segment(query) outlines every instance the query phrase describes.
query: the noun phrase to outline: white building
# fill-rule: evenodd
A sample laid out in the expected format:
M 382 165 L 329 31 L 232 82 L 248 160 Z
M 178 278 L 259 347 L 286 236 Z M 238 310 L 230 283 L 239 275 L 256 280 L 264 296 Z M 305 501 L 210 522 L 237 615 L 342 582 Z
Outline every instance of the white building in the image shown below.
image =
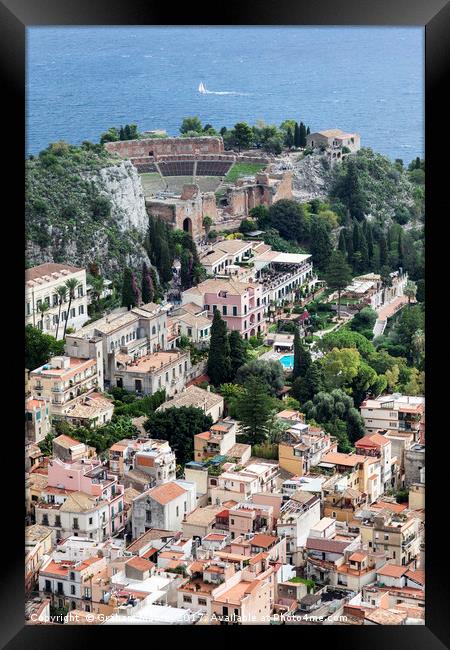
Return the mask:
M 151 528 L 179 531 L 182 529 L 182 521 L 196 506 L 196 484 L 190 482 L 178 480 L 169 482 L 146 491 L 133 500 L 132 517 L 132 525 L 133 539 L 138 537 Z
M 398 393 L 389 395 L 383 395 L 375 399 L 368 399 L 363 402 L 360 407 L 360 412 L 365 424 L 365 427 L 368 433 L 389 430 L 393 431 L 414 432 L 417 438 L 419 434 L 420 422 L 425 417 L 425 398 L 420 396 L 407 396 Z
M 87 308 L 86 270 L 68 264 L 46 263 L 26 270 L 25 275 L 25 325 L 32 325 L 51 335 L 55 336 L 58 328 L 58 339 L 63 338 L 64 326 L 67 317 L 67 327 L 78 329 L 89 319 Z M 66 298 L 60 306 L 60 298 L 56 290 L 65 284 L 69 279 L 77 279 L 78 285 L 75 290 L 75 294 L 70 304 L 70 313 L 68 313 L 70 297 L 68 289 Z M 42 316 L 39 307 L 44 304 L 48 304 L 48 309 Z

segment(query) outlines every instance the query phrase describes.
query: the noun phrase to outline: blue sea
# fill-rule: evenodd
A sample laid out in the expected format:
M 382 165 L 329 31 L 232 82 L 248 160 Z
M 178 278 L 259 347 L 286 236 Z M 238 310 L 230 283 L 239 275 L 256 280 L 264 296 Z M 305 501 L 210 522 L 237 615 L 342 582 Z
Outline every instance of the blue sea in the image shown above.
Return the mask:
M 98 142 L 100 134 L 111 126 L 135 122 L 141 130 L 165 129 L 171 135 L 177 135 L 183 117 L 195 115 L 218 129 L 223 126 L 232 127 L 238 120 L 254 124 L 259 120 L 278 125 L 286 118 L 305 122 L 312 131 L 333 128 L 359 132 L 362 144 L 395 159 L 400 157 L 406 162 L 424 154 L 424 32 L 423 28 L 371 27 L 137 27 L 33 27 L 27 29 L 27 154 L 36 154 L 50 143 L 62 139 L 78 145 L 83 139 Z M 197 91 L 201 81 L 210 92 L 203 95 Z

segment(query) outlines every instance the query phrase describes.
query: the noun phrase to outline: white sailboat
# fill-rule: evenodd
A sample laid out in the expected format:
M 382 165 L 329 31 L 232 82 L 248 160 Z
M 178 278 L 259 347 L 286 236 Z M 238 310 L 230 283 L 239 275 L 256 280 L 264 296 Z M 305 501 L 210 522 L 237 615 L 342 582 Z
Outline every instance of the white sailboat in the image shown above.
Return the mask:
M 203 83 L 204 82 L 200 82 L 198 89 L 199 92 L 203 94 L 206 94 L 206 89 Z

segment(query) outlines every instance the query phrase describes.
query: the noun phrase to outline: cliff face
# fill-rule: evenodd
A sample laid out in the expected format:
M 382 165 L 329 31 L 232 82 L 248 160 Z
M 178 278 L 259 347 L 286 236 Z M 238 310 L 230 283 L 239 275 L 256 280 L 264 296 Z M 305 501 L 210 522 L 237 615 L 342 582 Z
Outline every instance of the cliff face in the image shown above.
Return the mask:
M 323 156 L 313 155 L 306 156 L 298 161 L 298 154 L 292 155 L 293 173 L 293 197 L 300 202 L 307 202 L 313 199 L 326 199 L 332 186 L 332 174 L 329 165 Z
M 150 264 L 144 245 L 148 224 L 143 191 L 139 177 L 133 165 L 128 161 L 113 159 L 107 154 L 71 148 L 57 155 L 49 153 L 26 162 L 26 259 L 29 267 L 48 261 L 65 262 L 84 267 L 93 262 L 97 263 L 102 274 L 111 279 L 119 275 L 125 264 L 139 270 L 143 261 Z
M 81 174 L 82 178 L 92 182 L 97 189 L 100 195 L 105 197 L 111 204 L 111 216 L 122 232 L 132 229 L 145 236 L 148 226 L 148 217 L 145 207 L 145 199 L 141 182 L 135 167 L 128 160 L 124 160 L 120 164 Z

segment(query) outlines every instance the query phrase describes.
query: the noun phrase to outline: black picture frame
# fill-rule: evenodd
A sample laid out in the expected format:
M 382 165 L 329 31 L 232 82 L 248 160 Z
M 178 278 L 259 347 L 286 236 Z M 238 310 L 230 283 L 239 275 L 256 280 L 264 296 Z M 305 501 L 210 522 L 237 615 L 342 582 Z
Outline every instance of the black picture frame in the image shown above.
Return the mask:
M 143 0 L 81 0 L 71 2 L 60 0 L 1 0 L 0 5 L 0 68 L 2 77 L 3 105 L 2 139 L 6 176 L 3 195 L 9 195 L 11 206 L 3 209 L 4 260 L 10 250 L 12 258 L 4 268 L 8 285 L 5 292 L 9 321 L 4 350 L 6 385 L 1 394 L 11 420 L 11 427 L 4 426 L 2 445 L 5 472 L 12 467 L 11 478 L 4 480 L 4 521 L 1 534 L 7 544 L 2 558 L 0 646 L 15 649 L 43 647 L 79 647 L 87 636 L 104 643 L 105 626 L 24 626 L 23 529 L 23 442 L 21 425 L 23 414 L 23 371 L 19 358 L 23 343 L 19 334 L 23 331 L 22 309 L 24 232 L 23 228 L 25 127 L 25 28 L 32 25 L 370 25 L 424 26 L 425 31 L 426 67 L 426 212 L 440 224 L 439 215 L 448 218 L 447 175 L 442 149 L 449 150 L 446 144 L 447 105 L 444 100 L 448 67 L 448 43 L 450 8 L 445 0 L 330 0 L 301 2 L 290 0 L 247 2 L 230 0 L 222 6 L 205 6 L 188 3 L 182 8 Z M 364 626 L 301 626 L 279 626 L 218 628 L 191 626 L 167 630 L 162 642 L 171 645 L 180 632 L 185 643 L 222 639 L 247 645 L 261 638 L 270 644 L 276 642 L 305 643 L 305 633 L 313 634 L 315 644 L 325 634 L 338 643 L 378 649 L 390 644 L 398 650 L 444 648 L 448 637 L 448 617 L 444 608 L 448 600 L 446 572 L 447 548 L 445 533 L 444 448 L 449 435 L 438 424 L 439 406 L 446 405 L 446 396 L 434 378 L 427 361 L 427 387 L 426 392 L 430 445 L 428 451 L 426 568 L 427 582 L 426 625 L 410 627 Z M 427 225 L 427 305 L 430 298 L 429 284 L 439 285 L 438 258 L 446 260 L 445 249 L 439 256 L 438 249 L 443 240 L 436 228 Z M 112 627 L 115 643 L 136 643 L 136 627 Z M 144 627 L 147 642 L 151 644 L 158 629 Z M 429 309 L 426 318 L 427 328 L 434 328 Z M 438 364 L 443 351 L 438 349 L 435 359 Z M 427 341 L 427 354 L 432 356 L 432 346 Z M 442 287 L 436 289 L 448 293 L 440 277 Z

